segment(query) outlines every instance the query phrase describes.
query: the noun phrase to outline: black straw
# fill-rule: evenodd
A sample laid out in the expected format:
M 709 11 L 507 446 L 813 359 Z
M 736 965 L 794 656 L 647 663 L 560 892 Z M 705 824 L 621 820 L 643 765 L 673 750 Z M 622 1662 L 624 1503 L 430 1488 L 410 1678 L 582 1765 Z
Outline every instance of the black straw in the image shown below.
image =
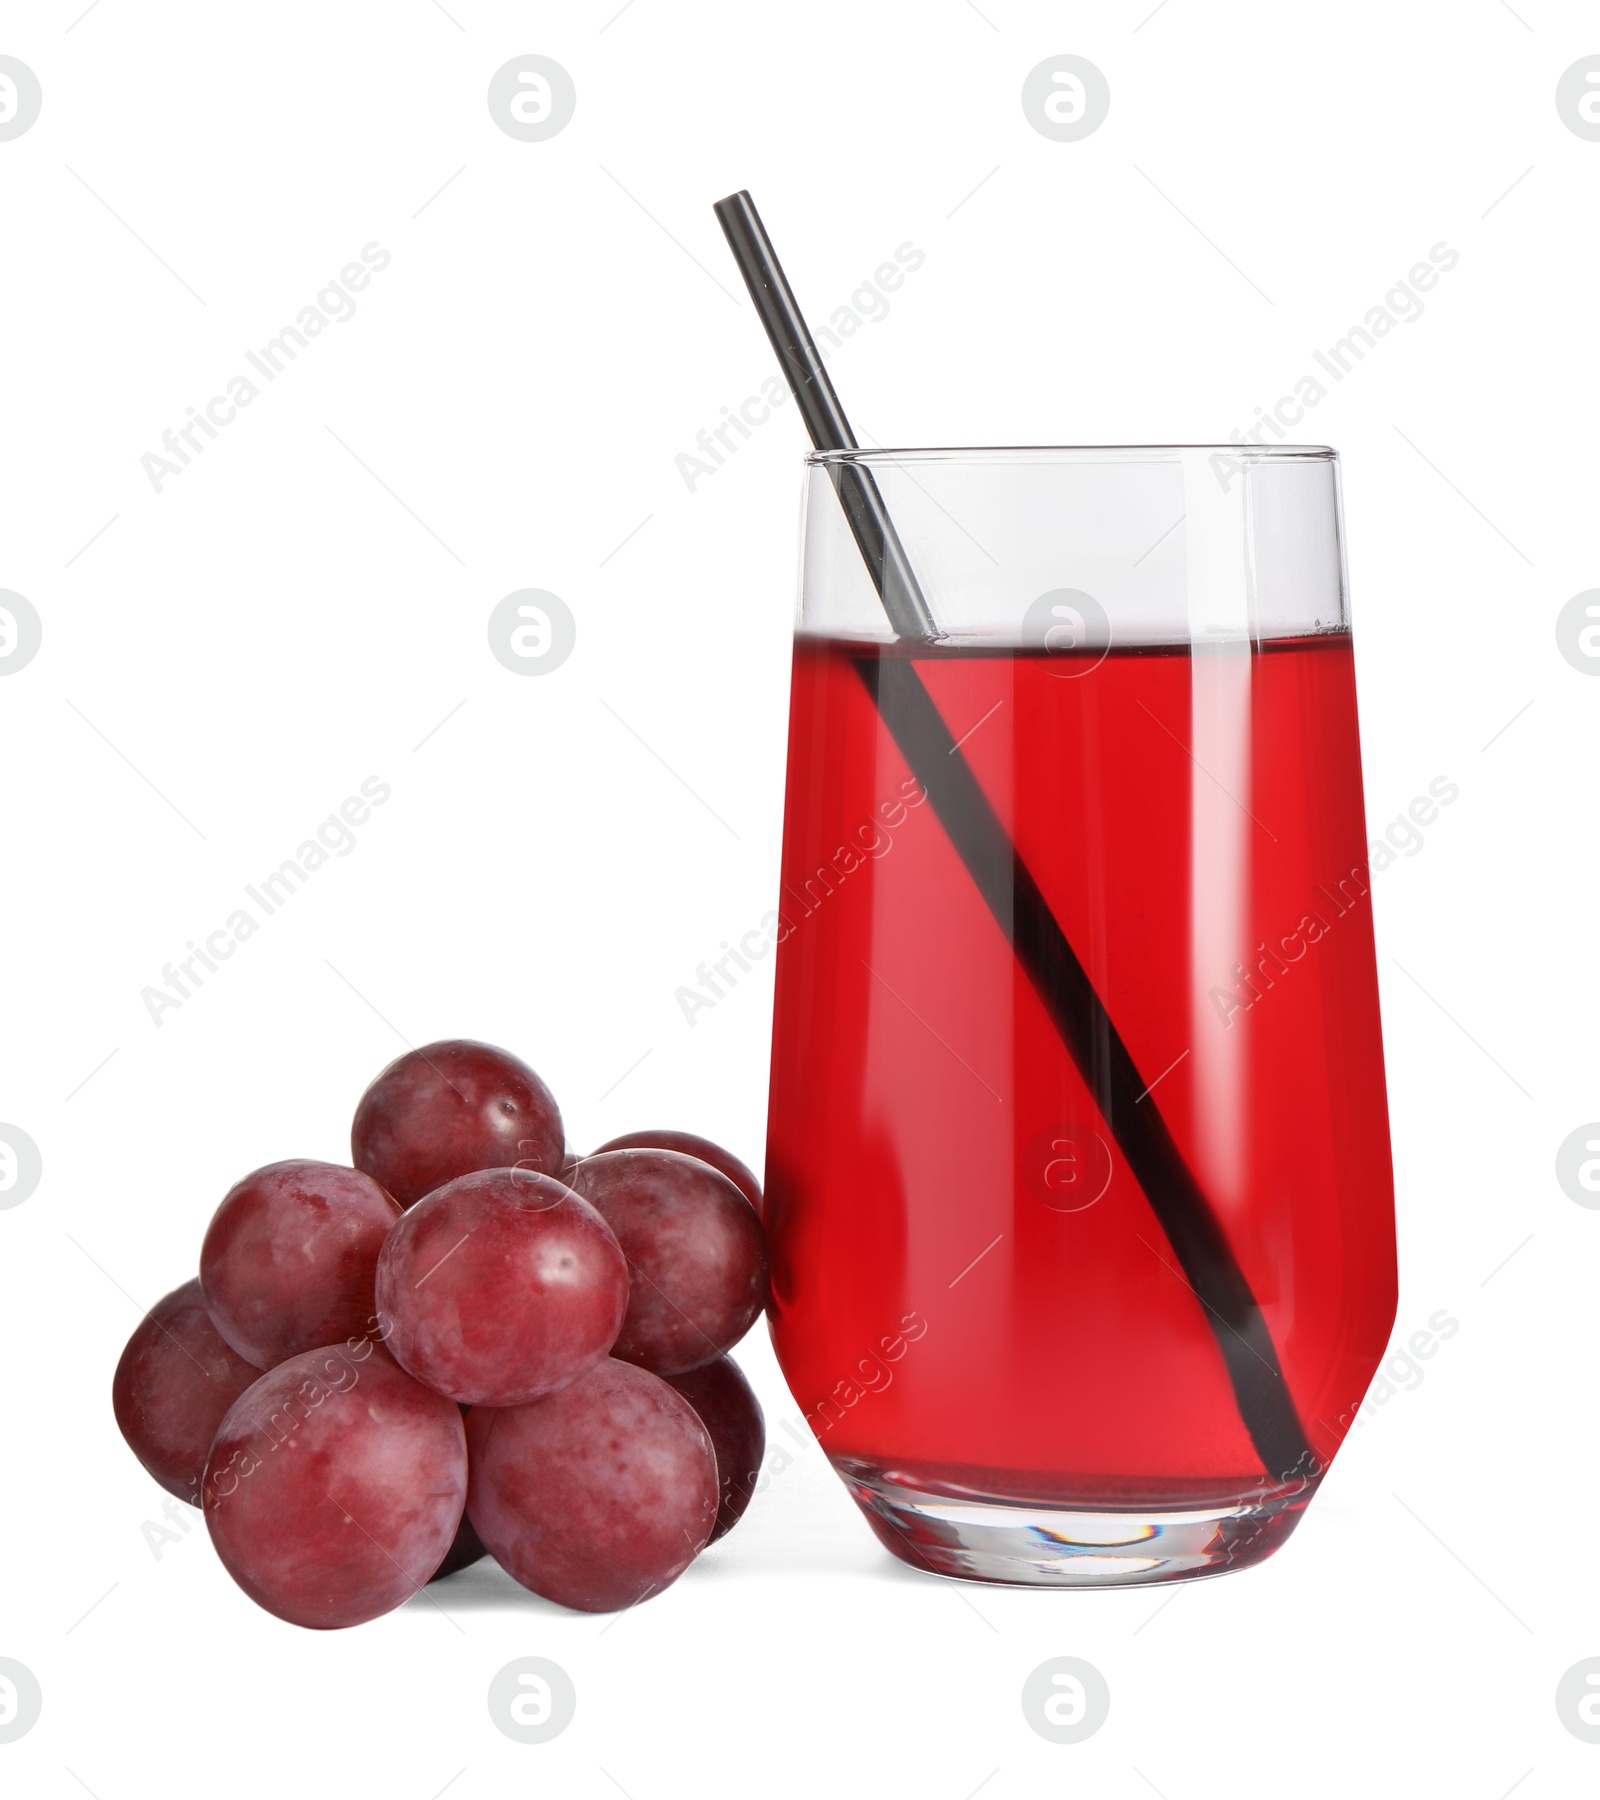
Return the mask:
M 1071 1054 L 1210 1322 L 1244 1423 L 1269 1478 L 1314 1474 L 1308 1443 L 1258 1302 L 1216 1218 L 1098 994 L 909 657 L 863 657 L 856 666 L 883 720 Z M 855 438 L 750 196 L 742 191 L 715 204 L 716 213 L 817 450 L 855 448 Z M 847 519 L 897 637 L 932 640 L 940 634 L 872 473 L 849 461 L 829 465 Z
M 816 449 L 852 449 L 858 447 L 815 343 L 749 194 L 743 190 L 717 203 L 714 208 L 795 399 L 812 442 Z M 829 471 L 866 565 L 897 637 L 932 639 L 940 635 L 871 472 L 857 464 L 829 464 Z

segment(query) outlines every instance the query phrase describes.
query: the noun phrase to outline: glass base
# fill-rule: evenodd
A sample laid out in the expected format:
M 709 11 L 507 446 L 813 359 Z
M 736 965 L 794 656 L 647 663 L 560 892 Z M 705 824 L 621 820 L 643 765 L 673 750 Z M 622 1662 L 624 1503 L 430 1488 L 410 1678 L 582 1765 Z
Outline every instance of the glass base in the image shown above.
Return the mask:
M 905 1469 L 886 1470 L 850 1457 L 833 1462 L 878 1537 L 898 1558 L 923 1571 L 955 1578 L 1012 1585 L 1074 1588 L 1154 1584 L 1207 1577 L 1249 1567 L 1271 1555 L 1290 1534 L 1314 1491 L 1314 1482 L 1275 1492 L 1260 1482 L 1230 1497 L 1209 1489 L 1205 1498 L 1171 1496 L 1139 1503 L 1081 1493 L 1068 1499 L 1006 1498 L 961 1486 L 942 1491 Z

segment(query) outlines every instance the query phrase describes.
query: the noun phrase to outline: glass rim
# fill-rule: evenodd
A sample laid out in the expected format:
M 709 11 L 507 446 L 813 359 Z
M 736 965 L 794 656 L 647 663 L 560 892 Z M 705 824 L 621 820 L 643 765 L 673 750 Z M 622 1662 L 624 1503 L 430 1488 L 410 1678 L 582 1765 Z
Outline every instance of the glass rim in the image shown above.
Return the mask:
M 1339 451 L 1324 445 L 1268 445 L 1225 443 L 1154 445 L 885 447 L 812 450 L 804 456 L 807 468 L 852 464 L 884 466 L 907 462 L 926 463 L 942 461 L 974 465 L 1016 463 L 1158 462 L 1188 455 L 1224 455 L 1252 462 L 1286 461 L 1338 463 Z

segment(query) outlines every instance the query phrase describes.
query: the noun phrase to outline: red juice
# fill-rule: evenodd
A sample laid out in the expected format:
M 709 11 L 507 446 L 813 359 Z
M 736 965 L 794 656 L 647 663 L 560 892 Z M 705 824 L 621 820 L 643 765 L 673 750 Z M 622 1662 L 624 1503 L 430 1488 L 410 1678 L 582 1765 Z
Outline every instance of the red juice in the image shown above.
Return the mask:
M 1385 1349 L 1396 1301 L 1392 1193 L 1351 640 L 1334 632 L 1285 640 L 1061 652 L 797 639 L 793 672 L 766 1191 L 774 1258 L 773 1339 L 794 1397 L 887 1543 L 918 1561 L 873 1512 L 887 1488 L 1106 1512 L 1215 1507 L 1308 1494 L 1338 1446 Z M 1210 1317 L 1046 1008 L 875 706 L 870 664 L 908 656 L 1095 989 L 1198 1187 L 1258 1307 L 1310 1450 L 1299 1469 L 1267 1468 L 1246 1424 Z

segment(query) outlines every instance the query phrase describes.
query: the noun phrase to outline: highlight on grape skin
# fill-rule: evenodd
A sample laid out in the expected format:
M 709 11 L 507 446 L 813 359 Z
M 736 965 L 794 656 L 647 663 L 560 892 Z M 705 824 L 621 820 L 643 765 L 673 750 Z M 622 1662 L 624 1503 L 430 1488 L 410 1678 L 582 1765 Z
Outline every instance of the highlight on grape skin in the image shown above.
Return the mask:
M 142 1465 L 169 1493 L 198 1507 L 206 1461 L 215 1432 L 234 1401 L 261 1376 L 260 1369 L 242 1359 L 220 1335 L 207 1312 L 197 1277 L 158 1300 L 134 1331 L 119 1360 L 112 1384 L 113 1410 L 120 1432 Z
M 765 1306 L 768 1292 L 768 1262 L 763 1228 L 751 1205 L 730 1180 L 704 1163 L 672 1151 L 622 1149 L 585 1158 L 571 1178 L 574 1189 L 594 1205 L 614 1231 L 626 1256 L 632 1285 L 627 1314 L 612 1354 L 661 1374 L 678 1373 L 711 1361 L 737 1343 Z
M 372 1323 L 374 1275 L 378 1254 L 401 1209 L 371 1177 L 345 1166 L 291 1159 L 258 1169 L 238 1182 L 225 1197 L 206 1232 L 199 1273 L 207 1307 L 219 1332 L 244 1359 L 264 1370 L 308 1350 L 364 1335 Z
M 635 1131 L 617 1136 L 598 1146 L 592 1155 L 627 1149 L 656 1149 L 676 1152 L 706 1163 L 733 1182 L 760 1217 L 763 1211 L 762 1188 L 753 1171 L 737 1157 L 719 1145 L 694 1133 L 661 1128 Z
M 723 1537 L 743 1515 L 753 1495 L 763 1460 L 766 1438 L 763 1412 L 752 1388 L 733 1359 L 725 1355 L 696 1369 L 664 1378 L 692 1406 L 712 1440 L 719 1476 L 719 1506 L 711 1543 Z
M 467 1511 L 479 1535 L 499 1564 L 534 1593 L 573 1609 L 592 1612 L 620 1610 L 658 1594 L 678 1577 L 710 1539 L 718 1511 L 718 1473 L 711 1438 L 690 1405 L 663 1380 L 631 1364 L 608 1360 L 569 1387 L 529 1405 L 509 1409 L 473 1408 L 466 1423 L 472 1477 Z
M 554 1176 L 565 1161 L 563 1126 L 554 1096 L 532 1068 L 505 1051 L 471 1040 L 445 1040 L 407 1053 L 387 1066 L 362 1094 L 351 1131 L 352 1162 L 378 1182 L 405 1209 L 445 1183 L 475 1171 L 513 1166 Z
M 290 1359 L 260 1378 L 231 1408 L 219 1428 L 204 1477 L 204 1511 L 213 1544 L 230 1575 L 261 1607 L 292 1624 L 325 1629 L 361 1624 L 402 1604 L 428 1581 L 450 1550 L 462 1516 L 467 1480 L 465 1436 L 459 1407 L 406 1375 L 381 1347 L 367 1343 L 318 1350 Z
M 461 1403 L 509 1406 L 529 1402 L 578 1378 L 609 1354 L 628 1307 L 628 1270 L 615 1235 L 594 1208 L 552 1177 L 503 1168 L 469 1174 L 437 1190 L 401 1217 L 379 1256 L 376 1292 L 379 1333 L 399 1363 L 418 1379 Z

